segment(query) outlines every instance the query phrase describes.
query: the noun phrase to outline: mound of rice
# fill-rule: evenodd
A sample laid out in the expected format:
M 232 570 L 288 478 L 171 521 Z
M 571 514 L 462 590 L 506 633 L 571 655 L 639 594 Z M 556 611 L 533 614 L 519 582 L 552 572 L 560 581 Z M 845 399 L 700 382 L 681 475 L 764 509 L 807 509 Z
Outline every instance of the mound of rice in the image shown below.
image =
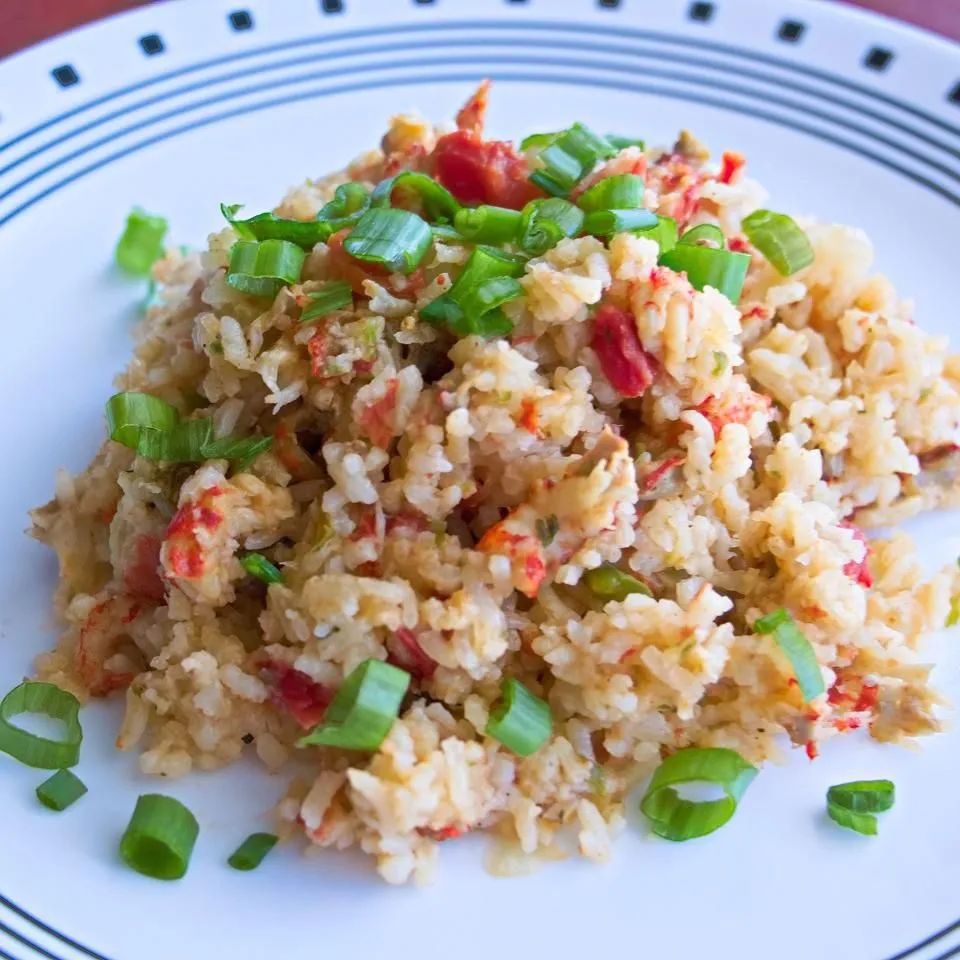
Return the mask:
M 212 416 L 218 435 L 264 433 L 275 443 L 243 473 L 218 460 L 187 466 L 154 462 L 108 440 L 82 475 L 59 474 L 55 499 L 33 513 L 33 534 L 58 552 L 61 575 L 55 601 L 66 625 L 58 648 L 38 660 L 38 674 L 84 697 L 126 696 L 119 749 L 139 751 L 143 771 L 171 777 L 221 767 L 251 750 L 272 771 L 283 774 L 295 751 L 316 773 L 294 780 L 278 812 L 281 832 L 323 846 L 363 848 L 389 883 L 429 878 L 440 843 L 474 830 L 491 829 L 510 854 L 557 856 L 572 835 L 582 855 L 602 862 L 620 823 L 624 794 L 668 753 L 689 745 L 731 747 L 753 763 L 777 758 L 791 742 L 814 756 L 825 740 L 860 727 L 884 742 L 938 730 L 937 700 L 916 650 L 923 632 L 943 626 L 957 583 L 947 570 L 926 583 L 905 537 L 867 541 L 861 531 L 959 500 L 960 359 L 921 330 L 886 278 L 871 273 L 872 244 L 855 228 L 803 221 L 816 255 L 812 265 L 785 280 L 745 240 L 739 222 L 765 199 L 733 153 L 716 166 L 686 133 L 671 150 L 626 149 L 592 177 L 645 168 L 647 207 L 687 225 L 719 224 L 732 248 L 754 254 L 739 304 L 657 263 L 657 243 L 634 234 L 567 239 L 526 265 L 523 297 L 505 305 L 514 330 L 504 338 L 456 337 L 419 319 L 418 310 L 448 289 L 471 250 L 438 238 L 420 270 L 408 276 L 359 272 L 334 244 L 318 243 L 306 258 L 301 280 L 267 301 L 242 294 L 224 281 L 234 230 L 216 232 L 203 253 L 170 253 L 154 267 L 162 298 L 141 325 L 134 358 L 117 387 L 155 394 L 189 415 Z M 294 746 L 350 671 L 368 658 L 387 659 L 411 672 L 411 691 L 389 736 L 374 754 Z M 275 212 L 309 220 L 347 179 L 371 185 L 402 169 L 428 169 L 441 132 L 415 117 L 397 117 L 378 149 L 331 177 L 293 189 Z M 516 677 L 551 705 L 555 728 L 544 748 L 522 760 L 483 733 L 504 677 Z M 590 343 L 594 317 L 604 304 L 629 313 L 655 375 L 642 397 L 621 397 Z M 813 645 L 828 693 L 804 704 L 789 662 L 770 636 L 750 629 L 758 615 L 785 606 Z M 584 572 L 610 562 L 644 581 L 653 592 L 603 604 L 581 583 Z M 309 294 L 329 279 L 348 279 L 362 296 L 317 323 L 299 322 Z M 284 581 L 268 587 L 247 575 L 237 553 L 259 550 L 283 570 Z M 546 544 L 537 523 L 550 520 L 556 533 Z

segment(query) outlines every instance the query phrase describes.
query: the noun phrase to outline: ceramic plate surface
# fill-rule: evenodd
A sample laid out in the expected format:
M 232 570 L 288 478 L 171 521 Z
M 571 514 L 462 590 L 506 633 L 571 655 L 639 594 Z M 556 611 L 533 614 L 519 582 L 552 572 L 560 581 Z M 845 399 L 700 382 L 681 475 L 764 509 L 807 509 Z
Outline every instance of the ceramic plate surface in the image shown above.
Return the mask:
M 915 303 L 918 321 L 959 345 L 956 238 L 960 235 L 960 58 L 957 46 L 829 3 L 800 0 L 518 0 L 206 0 L 156 4 L 58 38 L 0 64 L 0 418 L 5 459 L 0 489 L 0 688 L 8 689 L 29 671 L 32 657 L 55 641 L 50 598 L 56 580 L 53 555 L 24 536 L 27 509 L 50 497 L 56 467 L 83 468 L 102 439 L 102 405 L 126 360 L 141 286 L 110 271 L 111 252 L 127 212 L 134 203 L 169 216 L 174 241 L 197 245 L 220 225 L 219 200 L 266 209 L 294 182 L 333 170 L 378 141 L 391 114 L 413 108 L 447 121 L 481 76 L 495 79 L 489 128 L 494 136 L 515 137 L 580 121 L 665 143 L 686 126 L 715 149 L 741 148 L 777 208 L 864 227 L 875 241 L 878 264 Z M 386 958 L 590 957 L 939 960 L 960 952 L 959 732 L 949 732 L 912 751 L 845 738 L 812 765 L 800 751 L 756 779 L 733 822 L 710 838 L 680 846 L 653 839 L 634 818 L 606 868 L 573 861 L 550 865 L 534 876 L 503 881 L 484 873 L 482 838 L 444 845 L 438 882 L 428 889 L 389 889 L 362 857 L 279 851 L 252 875 L 229 871 L 222 862 L 246 833 L 262 828 L 285 785 L 251 765 L 162 785 L 197 812 L 202 834 L 187 879 L 167 885 L 131 873 L 117 860 L 117 842 L 138 793 L 158 788 L 139 773 L 135 759 L 111 748 L 120 706 L 108 703 L 84 711 L 85 747 L 79 770 L 91 793 L 66 815 L 50 814 L 32 796 L 43 775 L 0 756 L 0 959 L 131 960 L 352 956 Z M 822 813 L 828 784 L 864 777 L 891 777 L 899 799 L 872 840 L 833 827 Z M 910 525 L 930 570 L 960 554 L 960 515 L 939 514 Z M 960 694 L 955 640 L 944 636 L 931 642 L 941 659 L 936 681 L 950 694 Z

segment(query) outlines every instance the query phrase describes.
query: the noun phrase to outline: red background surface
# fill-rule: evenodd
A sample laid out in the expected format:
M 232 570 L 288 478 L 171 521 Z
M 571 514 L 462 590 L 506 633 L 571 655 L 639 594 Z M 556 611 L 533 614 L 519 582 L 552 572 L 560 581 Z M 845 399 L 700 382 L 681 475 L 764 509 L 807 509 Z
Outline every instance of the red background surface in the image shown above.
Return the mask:
M 121 11 L 144 5 L 150 0 L 0 0 L 0 57 L 84 23 Z M 842 0 L 848 4 L 880 12 L 924 27 L 960 41 L 960 0 Z

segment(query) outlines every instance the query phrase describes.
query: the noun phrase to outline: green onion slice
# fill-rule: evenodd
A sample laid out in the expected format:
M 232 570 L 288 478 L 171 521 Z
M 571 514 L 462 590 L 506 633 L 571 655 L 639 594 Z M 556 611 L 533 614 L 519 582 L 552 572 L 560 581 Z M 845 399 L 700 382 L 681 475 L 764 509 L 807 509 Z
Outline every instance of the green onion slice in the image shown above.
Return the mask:
M 133 391 L 128 391 L 112 395 L 106 405 L 106 416 L 110 439 L 136 450 L 143 431 L 151 431 L 160 434 L 166 433 L 175 428 L 179 421 L 179 414 L 175 407 L 160 398 L 145 393 Z
M 200 827 L 191 811 L 174 798 L 157 794 L 146 794 L 139 797 L 133 814 L 120 842 L 120 853 L 124 861 L 137 872 L 156 879 L 171 880 L 179 879 L 185 876 Z
M 587 214 L 583 224 L 583 229 L 585 233 L 598 236 L 609 236 L 620 233 L 638 231 L 657 226 L 658 222 L 657 215 L 646 209 L 635 208 L 633 209 L 618 209 L 598 210 Z
M 803 698 L 807 702 L 823 694 L 826 689 L 821 670 L 812 646 L 787 610 L 782 607 L 756 620 L 754 624 L 754 631 L 763 634 L 773 634 L 776 641 L 789 660 Z
M 346 749 L 371 752 L 377 750 L 390 731 L 398 715 L 410 681 L 409 673 L 380 660 L 368 659 L 353 670 L 342 683 L 326 712 L 323 722 L 298 741 L 298 746 L 323 745 Z
M 336 189 L 332 200 L 323 206 L 318 214 L 318 219 L 332 222 L 334 231 L 348 225 L 352 225 L 370 205 L 370 195 L 368 191 L 362 184 L 351 181 L 340 185 Z
M 631 147 L 639 147 L 642 151 L 646 145 L 644 139 L 626 137 L 613 134 L 606 134 L 606 141 L 619 151 Z
M 582 210 L 568 201 L 558 197 L 534 200 L 526 205 L 521 213 L 521 220 L 518 241 L 524 252 L 533 256 L 541 255 L 565 238 L 575 236 L 580 230 L 584 221 L 584 214 Z
M 380 265 L 393 272 L 411 273 L 424 258 L 432 243 L 432 233 L 428 224 L 417 215 L 404 210 L 389 208 L 378 208 L 367 211 L 344 241 L 344 250 L 356 259 Z
M 127 217 L 125 228 L 116 246 L 115 255 L 116 262 L 123 270 L 136 275 L 148 274 L 153 263 L 164 255 L 163 242 L 169 224 L 165 218 L 147 213 L 136 206 Z
M 413 171 L 405 171 L 378 184 L 370 198 L 370 207 L 390 207 L 395 190 L 414 192 L 419 198 L 425 219 L 431 222 L 453 223 L 461 206 L 454 196 L 437 181 L 425 174 Z
M 246 838 L 233 854 L 228 858 L 228 864 L 235 869 L 243 871 L 250 871 L 256 869 L 278 842 L 278 837 L 272 834 L 262 833 L 255 833 Z
M 552 729 L 552 714 L 548 703 L 530 692 L 525 686 L 513 677 L 504 680 L 502 687 L 502 700 L 491 710 L 485 734 L 497 740 L 517 756 L 526 757 L 540 749 L 550 736 Z
M 463 238 L 471 242 L 496 245 L 509 242 L 515 239 L 520 229 L 522 214 L 519 210 L 488 205 L 481 205 L 473 208 L 462 207 L 455 216 L 454 225 L 458 234 Z
M 625 210 L 643 207 L 645 187 L 644 178 L 636 174 L 621 174 L 603 178 L 584 192 L 578 200 L 578 205 L 587 213 L 603 210 Z
M 522 153 L 532 149 L 540 150 L 551 144 L 559 135 L 559 131 L 549 132 L 536 133 L 526 136 L 520 143 L 520 149 Z
M 677 245 L 679 232 L 676 220 L 672 218 L 658 215 L 656 224 L 650 227 L 638 229 L 634 231 L 637 235 L 655 240 L 658 244 L 661 257 Z
M 475 334 L 486 337 L 502 336 L 510 332 L 512 325 L 499 306 L 522 294 L 522 288 L 515 281 L 524 274 L 526 259 L 507 253 L 490 246 L 480 245 L 475 248 L 460 275 L 448 291 L 420 310 L 420 317 L 435 326 L 445 326 L 460 337 Z M 512 279 L 514 283 L 494 282 Z
M 598 567 L 587 571 L 584 578 L 589 589 L 596 595 L 606 600 L 622 601 L 628 596 L 637 592 L 652 597 L 652 593 L 647 585 L 640 580 L 619 570 L 614 564 L 605 563 Z
M 661 252 L 660 263 L 678 272 L 684 272 L 693 287 L 702 291 L 708 286 L 712 286 L 734 303 L 738 302 L 750 261 L 750 255 L 742 253 L 685 243 L 681 243 L 666 252 Z
M 641 803 L 641 811 L 651 821 L 653 833 L 666 839 L 680 842 L 709 834 L 728 822 L 735 813 L 739 801 L 758 771 L 734 750 L 723 748 L 691 748 L 680 750 L 666 758 L 656 770 Z M 682 798 L 674 787 L 693 783 L 705 783 L 720 786 L 725 796 L 715 800 L 695 801 Z
M 789 276 L 810 265 L 814 259 L 814 252 L 808 237 L 792 218 L 784 214 L 765 210 L 758 210 L 742 220 L 742 227 L 748 239 L 774 267 L 782 276 Z
M 685 231 L 679 241 L 680 244 L 690 244 L 695 245 L 704 244 L 719 249 L 726 249 L 726 238 L 718 225 L 704 223 Z
M 36 795 L 43 805 L 54 811 L 61 812 L 66 809 L 88 792 L 85 784 L 74 774 L 69 770 L 61 769 L 36 788 Z
M 559 134 L 544 146 L 539 155 L 541 167 L 528 178 L 547 192 L 556 196 L 566 196 L 579 181 L 601 160 L 614 156 L 619 151 L 604 138 L 594 133 L 581 124 L 577 123 Z M 528 143 L 530 138 L 523 142 Z
M 227 459 L 233 461 L 235 473 L 243 473 L 253 464 L 260 455 L 268 450 L 273 445 L 273 438 L 268 436 L 234 437 L 230 436 L 213 440 L 202 449 L 200 459 Z
M 220 208 L 223 215 L 233 228 L 238 237 L 243 240 L 256 241 L 275 239 L 291 242 L 307 250 L 312 249 L 314 245 L 329 238 L 334 230 L 330 223 L 317 220 L 305 221 L 281 218 L 268 211 L 245 220 L 236 219 L 235 215 L 243 206 L 238 204 L 229 205 L 221 204 Z
M 301 313 L 300 322 L 309 322 L 320 318 L 336 310 L 352 306 L 353 302 L 353 292 L 350 284 L 342 281 L 332 281 L 326 283 L 320 288 L 308 294 L 312 302 Z
M 250 552 L 241 557 L 239 562 L 247 573 L 268 584 L 283 583 L 283 574 L 276 565 L 260 553 Z
M 286 240 L 273 238 L 257 242 L 241 240 L 234 244 L 230 252 L 230 261 L 226 280 L 228 284 L 241 292 L 256 296 L 274 296 L 282 288 L 299 280 L 305 256 L 304 250 L 296 244 Z
M 83 736 L 79 718 L 80 703 L 74 695 L 50 683 L 34 681 L 26 681 L 13 688 L 0 702 L 0 749 L 25 765 L 43 769 L 61 769 L 74 766 L 78 761 Z M 60 739 L 52 739 L 34 734 L 12 723 L 14 717 L 30 713 L 44 715 L 64 723 L 64 736 Z
M 830 817 L 840 825 L 866 835 L 875 835 L 877 831 L 876 813 L 888 810 L 895 804 L 895 786 L 890 780 L 871 780 L 869 781 L 855 781 L 832 786 L 827 790 L 827 810 Z

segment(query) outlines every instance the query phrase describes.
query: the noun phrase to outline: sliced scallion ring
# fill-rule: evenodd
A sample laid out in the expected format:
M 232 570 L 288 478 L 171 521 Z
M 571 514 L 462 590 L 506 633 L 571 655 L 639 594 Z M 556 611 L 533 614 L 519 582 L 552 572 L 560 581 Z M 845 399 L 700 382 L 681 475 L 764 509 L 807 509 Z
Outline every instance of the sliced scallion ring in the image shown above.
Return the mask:
M 624 210 L 643 207 L 645 188 L 644 178 L 636 174 L 619 174 L 603 178 L 585 191 L 578 200 L 578 205 L 587 213 L 604 210 Z
M 163 241 L 168 225 L 166 219 L 146 212 L 136 206 L 127 217 L 125 228 L 115 250 L 115 261 L 123 270 L 136 275 L 146 275 L 155 261 L 164 256 Z
M 247 573 L 268 584 L 283 583 L 283 575 L 279 568 L 260 553 L 252 552 L 246 554 L 238 559 L 241 565 Z
M 66 809 L 88 792 L 85 784 L 74 774 L 70 770 L 62 769 L 50 777 L 36 788 L 36 795 L 42 804 L 52 810 L 60 812 Z
M 657 215 L 648 210 L 640 208 L 632 209 L 615 209 L 597 210 L 586 215 L 583 225 L 583 229 L 585 233 L 596 236 L 611 236 L 619 233 L 640 231 L 657 226 L 658 220 Z
M 229 285 L 246 294 L 265 297 L 274 296 L 284 287 L 299 281 L 305 256 L 304 250 L 296 244 L 286 240 L 273 238 L 260 241 L 249 241 L 241 240 L 234 244 L 230 252 L 230 260 L 226 280 Z
M 390 731 L 397 717 L 410 681 L 409 673 L 380 660 L 368 659 L 358 666 L 346 677 L 326 711 L 323 722 L 298 741 L 298 746 L 322 745 L 369 752 L 377 750 Z
M 699 748 L 691 747 L 677 751 L 665 759 L 656 770 L 641 803 L 641 811 L 651 822 L 653 832 L 666 839 L 679 842 L 706 835 L 721 827 L 731 819 L 744 792 L 759 771 L 735 751 L 724 748 Z M 716 800 L 697 801 L 681 798 L 675 787 L 695 783 L 713 784 L 720 787 L 725 795 Z
M 620 570 L 612 564 L 604 563 L 599 567 L 589 570 L 584 577 L 587 586 L 594 594 L 606 600 L 623 601 L 627 596 L 636 593 L 653 596 L 648 586 L 640 580 Z
M 521 212 L 513 209 L 487 205 L 481 205 L 473 208 L 463 207 L 456 213 L 454 226 L 461 237 L 471 242 L 496 245 L 514 240 L 519 231 L 522 218 Z
M 500 702 L 491 710 L 485 733 L 497 740 L 517 756 L 526 757 L 540 749 L 550 736 L 552 729 L 552 716 L 549 703 L 530 692 L 523 684 L 511 676 L 503 682 Z
M 223 215 L 233 228 L 237 236 L 243 240 L 259 241 L 275 239 L 291 242 L 309 251 L 318 243 L 327 240 L 335 230 L 331 223 L 317 220 L 305 221 L 281 218 L 268 211 L 245 220 L 236 219 L 236 214 L 243 206 L 238 204 L 229 205 L 221 204 L 220 208 Z
M 425 219 L 432 223 L 439 221 L 449 224 L 453 223 L 461 205 L 451 193 L 437 181 L 425 174 L 414 171 L 406 171 L 380 182 L 374 190 L 370 199 L 371 207 L 389 207 L 395 190 L 414 192 L 419 198 Z
M 533 256 L 539 256 L 565 238 L 574 236 L 579 232 L 584 220 L 584 213 L 580 208 L 566 200 L 558 197 L 533 200 L 525 206 L 522 212 L 518 240 L 519 245 L 524 252 Z
M 749 240 L 775 268 L 782 276 L 789 276 L 810 265 L 814 259 L 814 250 L 805 232 L 787 215 L 767 210 L 758 210 L 742 220 L 742 229 Z
M 871 780 L 869 781 L 855 781 L 832 786 L 827 790 L 827 811 L 829 816 L 840 825 L 865 835 L 875 835 L 877 831 L 877 822 L 876 813 L 888 810 L 895 804 L 895 786 L 890 780 Z
M 714 224 L 704 223 L 685 231 L 679 241 L 680 244 L 707 245 L 719 249 L 726 249 L 726 239 L 720 227 Z
M 26 681 L 13 688 L 0 702 L 0 749 L 25 765 L 43 769 L 61 769 L 74 766 L 78 761 L 83 736 L 79 718 L 80 703 L 74 695 L 50 683 L 35 681 Z M 65 728 L 62 739 L 54 739 L 34 734 L 14 724 L 12 719 L 23 714 L 40 714 L 62 722 Z
M 307 294 L 312 302 L 301 311 L 300 321 L 305 323 L 314 321 L 336 310 L 352 306 L 353 302 L 353 292 L 350 284 L 343 281 L 331 281 L 326 283 L 320 288 Z
M 188 808 L 174 798 L 157 794 L 146 794 L 139 797 L 133 814 L 120 842 L 120 852 L 124 861 L 137 872 L 156 879 L 173 880 L 182 878 L 186 873 L 199 831 L 197 820 Z
M 635 230 L 636 235 L 655 240 L 660 248 L 659 254 L 661 257 L 677 245 L 679 232 L 677 222 L 673 218 L 657 215 L 656 225 Z
M 278 837 L 272 834 L 262 833 L 255 833 L 246 838 L 233 854 L 228 858 L 228 864 L 236 870 L 249 871 L 256 869 L 278 842 Z
M 592 132 L 582 124 L 576 123 L 566 130 L 556 135 L 544 145 L 539 154 L 540 168 L 530 175 L 530 180 L 552 195 L 562 197 L 566 196 L 579 181 L 602 159 L 608 159 L 619 151 L 605 139 Z M 523 143 L 532 145 L 529 137 Z
M 703 290 L 708 286 L 714 287 L 736 305 L 739 300 L 751 256 L 742 253 L 685 243 L 679 243 L 666 253 L 661 252 L 660 263 L 678 272 L 686 273 L 689 282 L 695 289 Z
M 753 626 L 754 632 L 773 635 L 778 645 L 789 660 L 803 698 L 807 702 L 823 694 L 826 689 L 821 669 L 812 646 L 787 610 L 781 608 L 756 620 Z
M 421 263 L 432 243 L 432 233 L 430 227 L 422 218 L 408 211 L 391 208 L 377 208 L 366 211 L 344 241 L 342 248 L 355 259 L 383 266 L 392 272 L 410 273 Z

